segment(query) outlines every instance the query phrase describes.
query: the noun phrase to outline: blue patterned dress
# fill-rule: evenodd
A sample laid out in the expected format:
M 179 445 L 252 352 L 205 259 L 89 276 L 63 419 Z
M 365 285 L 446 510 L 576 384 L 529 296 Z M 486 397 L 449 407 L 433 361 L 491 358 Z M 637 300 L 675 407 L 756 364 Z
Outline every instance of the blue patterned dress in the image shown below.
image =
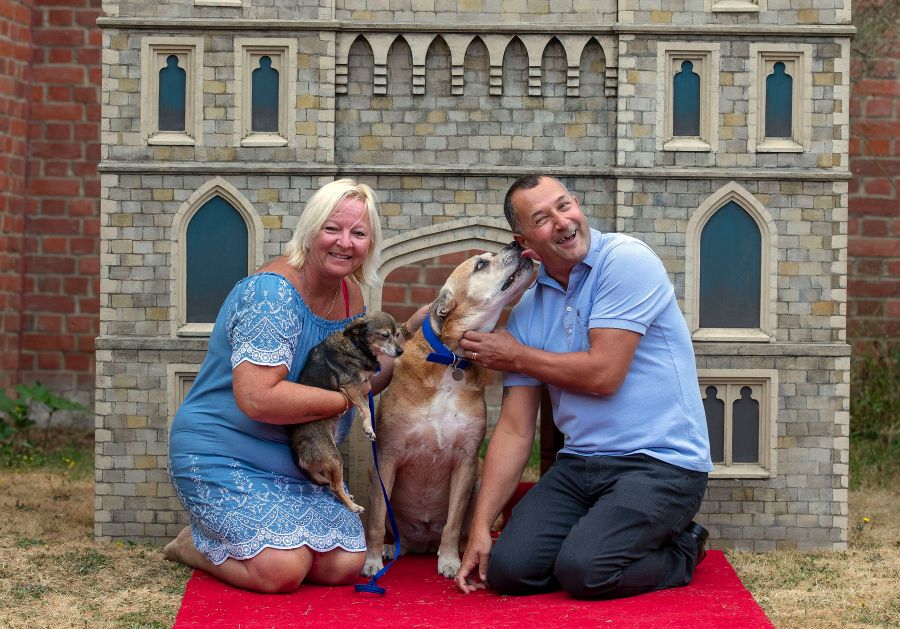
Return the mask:
M 245 360 L 261 365 L 285 365 L 289 370 L 288 379 L 295 382 L 307 359 L 309 350 L 332 332 L 343 328 L 350 320 L 329 321 L 312 313 L 292 285 L 278 274 L 264 273 L 247 277 L 234 287 L 220 310 L 211 335 L 207 355 L 196 380 L 174 418 L 169 435 L 169 474 L 179 498 L 189 514 L 195 547 L 213 563 L 219 565 L 228 558 L 248 559 L 267 547 L 289 549 L 306 545 L 319 553 L 339 547 L 351 551 L 365 551 L 364 533 L 360 517 L 346 508 L 327 487 L 315 485 L 306 478 L 293 461 L 284 426 L 255 421 L 238 409 L 232 390 L 232 369 Z M 352 418 L 348 412 L 341 422 L 344 434 Z

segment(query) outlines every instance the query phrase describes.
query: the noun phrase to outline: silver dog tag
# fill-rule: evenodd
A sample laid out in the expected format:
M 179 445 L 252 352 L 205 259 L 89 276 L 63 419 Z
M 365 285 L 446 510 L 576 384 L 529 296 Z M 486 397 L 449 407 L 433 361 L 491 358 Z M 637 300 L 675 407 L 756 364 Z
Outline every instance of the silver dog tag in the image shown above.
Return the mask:
M 456 381 L 462 381 L 464 377 L 463 369 L 462 370 L 455 366 L 451 366 L 451 377 Z

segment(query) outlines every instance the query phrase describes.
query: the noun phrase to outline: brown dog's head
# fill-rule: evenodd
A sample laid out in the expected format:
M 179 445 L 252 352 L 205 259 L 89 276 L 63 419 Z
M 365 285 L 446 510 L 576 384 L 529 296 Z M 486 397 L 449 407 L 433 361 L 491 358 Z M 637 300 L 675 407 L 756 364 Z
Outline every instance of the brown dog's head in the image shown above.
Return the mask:
M 512 242 L 496 254 L 484 253 L 470 258 L 459 265 L 450 275 L 430 309 L 430 317 L 433 329 L 442 337 L 444 343 L 454 345 L 466 330 L 491 331 L 496 324 L 505 305 L 519 298 L 530 282 L 533 266 L 532 259 L 522 257 L 522 249 L 516 242 Z
M 342 333 L 349 338 L 351 342 L 360 347 L 368 348 L 370 352 L 376 356 L 380 354 L 392 357 L 399 356 L 404 352 L 397 342 L 398 332 L 397 324 L 391 315 L 382 311 L 372 311 L 350 323 Z

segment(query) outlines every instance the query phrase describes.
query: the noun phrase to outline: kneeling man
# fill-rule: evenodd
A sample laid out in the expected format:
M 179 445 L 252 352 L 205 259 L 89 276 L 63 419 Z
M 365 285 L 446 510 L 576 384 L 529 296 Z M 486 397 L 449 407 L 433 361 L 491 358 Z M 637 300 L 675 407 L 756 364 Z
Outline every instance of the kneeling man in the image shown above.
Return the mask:
M 463 593 L 490 585 L 501 594 L 529 594 L 560 588 L 577 598 L 614 598 L 688 584 L 704 555 L 708 532 L 692 520 L 699 508 L 712 467 L 705 417 L 699 390 L 691 338 L 662 262 L 646 244 L 625 235 L 601 233 L 590 228 L 576 198 L 556 179 L 544 176 L 526 176 L 514 182 L 506 196 L 504 210 L 517 242 L 542 263 L 536 284 L 525 293 L 509 319 L 508 331 L 467 332 L 461 344 L 469 358 L 486 367 L 506 372 L 500 417 L 489 446 L 468 543 L 456 581 Z M 566 439 L 552 467 L 516 506 L 494 547 L 489 527 L 514 491 L 531 452 L 543 385 L 549 390 L 555 423 Z

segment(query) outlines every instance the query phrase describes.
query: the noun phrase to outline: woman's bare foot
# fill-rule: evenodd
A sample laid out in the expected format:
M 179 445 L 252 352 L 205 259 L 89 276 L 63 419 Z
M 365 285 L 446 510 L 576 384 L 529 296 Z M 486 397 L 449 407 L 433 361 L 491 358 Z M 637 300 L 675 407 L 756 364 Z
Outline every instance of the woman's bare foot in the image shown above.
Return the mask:
M 187 563 L 185 560 L 185 552 L 188 547 L 193 548 L 193 543 L 190 526 L 185 526 L 179 533 L 176 538 L 165 546 L 163 550 L 163 556 L 165 560 L 183 563 Z

